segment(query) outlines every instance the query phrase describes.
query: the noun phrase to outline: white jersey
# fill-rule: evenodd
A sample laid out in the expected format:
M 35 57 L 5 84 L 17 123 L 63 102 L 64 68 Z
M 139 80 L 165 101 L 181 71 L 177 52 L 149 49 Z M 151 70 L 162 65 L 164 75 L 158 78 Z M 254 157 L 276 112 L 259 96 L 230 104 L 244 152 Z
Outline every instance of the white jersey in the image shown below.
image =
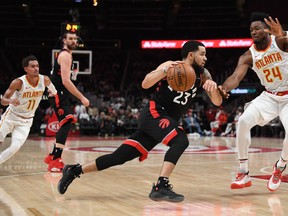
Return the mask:
M 16 106 L 10 104 L 8 108 L 6 108 L 12 111 L 12 113 L 25 118 L 30 118 L 34 117 L 35 112 L 42 98 L 42 96 L 45 90 L 44 75 L 39 75 L 39 80 L 36 86 L 31 85 L 28 80 L 27 81 L 26 75 L 24 75 L 18 78 L 22 80 L 22 87 L 20 91 L 15 91 L 11 98 L 18 98 L 20 105 Z
M 252 69 L 255 71 L 259 78 L 261 83 L 268 91 L 273 92 L 279 92 L 288 91 L 288 53 L 280 50 L 275 41 L 275 37 L 272 34 L 270 44 L 266 50 L 257 50 L 255 43 L 249 48 L 252 54 L 253 61 L 253 65 Z

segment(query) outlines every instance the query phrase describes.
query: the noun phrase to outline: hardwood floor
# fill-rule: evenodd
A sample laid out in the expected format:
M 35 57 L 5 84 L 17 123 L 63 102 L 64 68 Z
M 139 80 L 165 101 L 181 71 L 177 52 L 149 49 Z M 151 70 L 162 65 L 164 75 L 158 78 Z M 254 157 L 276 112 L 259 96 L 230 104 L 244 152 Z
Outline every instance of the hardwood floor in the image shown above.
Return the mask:
M 89 216 L 95 215 L 112 216 L 190 216 L 256 216 L 281 216 L 288 215 L 288 184 L 288 178 L 285 174 L 279 190 L 272 193 L 266 188 L 267 178 L 271 176 L 273 164 L 279 159 L 283 139 L 271 138 L 253 138 L 249 156 L 250 172 L 252 179 L 253 187 L 237 190 L 230 190 L 230 182 L 235 176 L 234 172 L 238 169 L 237 156 L 235 150 L 235 138 L 209 137 L 202 137 L 197 140 L 190 136 L 190 145 L 179 161 L 170 179 L 175 191 L 184 195 L 186 199 L 180 203 L 157 202 L 151 201 L 148 197 L 153 183 L 157 180 L 166 148 L 164 145 L 160 144 L 149 154 L 148 159 L 139 164 L 137 159 L 120 166 L 114 167 L 98 173 L 88 173 L 75 180 L 64 195 L 60 195 L 57 191 L 57 184 L 62 174 L 46 172 L 47 167 L 43 160 L 53 142 L 53 138 L 29 137 L 23 147 L 11 158 L 6 162 L 0 165 L 0 215 L 7 216 L 70 216 L 74 215 Z M 112 151 L 120 145 L 125 138 L 71 137 L 67 143 L 63 156 L 65 163 L 85 163 L 92 160 L 99 156 Z M 11 139 L 7 137 L 5 141 L 0 147 L 0 152 L 10 143 Z

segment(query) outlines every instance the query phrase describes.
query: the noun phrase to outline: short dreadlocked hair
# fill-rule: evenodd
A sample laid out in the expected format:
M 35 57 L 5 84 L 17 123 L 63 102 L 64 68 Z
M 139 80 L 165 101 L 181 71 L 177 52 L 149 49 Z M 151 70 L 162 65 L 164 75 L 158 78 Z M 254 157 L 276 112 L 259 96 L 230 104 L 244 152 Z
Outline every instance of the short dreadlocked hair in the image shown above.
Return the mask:
M 257 21 L 258 21 L 262 22 L 265 26 L 270 27 L 265 23 L 264 18 L 269 19 L 269 14 L 260 12 L 253 12 L 250 17 L 250 23 Z

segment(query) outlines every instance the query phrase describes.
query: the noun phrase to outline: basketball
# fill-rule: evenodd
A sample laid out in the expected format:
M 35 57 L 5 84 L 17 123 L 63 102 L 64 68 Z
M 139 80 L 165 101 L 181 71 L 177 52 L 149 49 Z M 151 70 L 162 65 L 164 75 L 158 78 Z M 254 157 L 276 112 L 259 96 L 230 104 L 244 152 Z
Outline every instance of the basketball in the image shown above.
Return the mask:
M 194 69 L 189 65 L 185 63 L 180 63 L 176 65 L 173 65 L 175 66 L 169 68 L 167 72 L 167 81 L 169 85 L 173 90 L 182 92 L 187 91 L 193 86 L 196 80 L 196 75 Z

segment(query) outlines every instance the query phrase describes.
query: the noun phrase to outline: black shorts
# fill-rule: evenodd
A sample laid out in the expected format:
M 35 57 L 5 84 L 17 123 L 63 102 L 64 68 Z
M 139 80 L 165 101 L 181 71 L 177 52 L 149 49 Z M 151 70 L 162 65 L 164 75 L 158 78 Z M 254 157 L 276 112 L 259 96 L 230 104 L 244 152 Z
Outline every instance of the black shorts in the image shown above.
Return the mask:
M 53 97 L 52 96 L 49 100 L 52 107 L 53 108 L 59 122 L 59 125 L 60 127 L 70 119 L 72 119 L 72 123 L 76 122 L 77 120 L 77 118 L 73 115 L 74 113 L 72 106 L 69 100 L 69 95 L 60 95 Z
M 170 140 L 174 138 L 175 136 L 179 134 L 179 130 L 183 130 L 183 128 L 179 126 L 178 122 L 174 119 L 169 116 L 163 107 L 151 100 L 141 111 L 139 122 L 138 130 L 136 132 L 123 142 L 123 144 L 130 145 L 138 149 L 138 151 L 142 153 L 140 160 L 141 161 L 147 158 L 148 152 L 155 147 L 158 143 L 162 143 L 166 145 L 169 145 Z

